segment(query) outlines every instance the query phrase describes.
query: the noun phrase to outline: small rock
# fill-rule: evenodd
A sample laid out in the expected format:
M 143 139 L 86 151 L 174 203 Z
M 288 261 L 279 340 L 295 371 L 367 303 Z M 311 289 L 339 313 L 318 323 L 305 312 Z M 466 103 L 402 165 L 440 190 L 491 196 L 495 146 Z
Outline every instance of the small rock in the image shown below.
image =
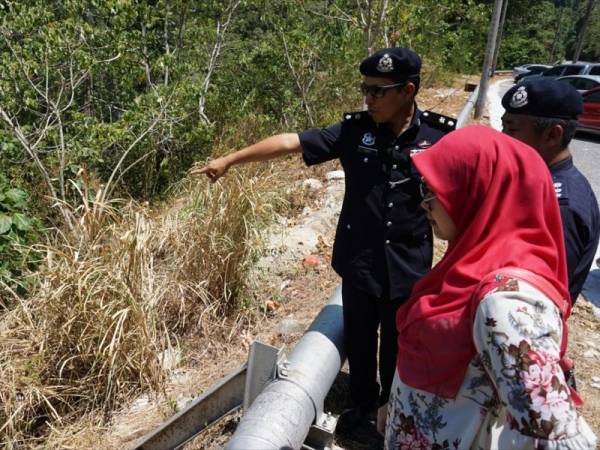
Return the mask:
M 167 371 L 171 371 L 178 367 L 181 357 L 181 353 L 179 349 L 173 348 L 166 348 L 161 354 L 160 359 L 163 370 Z
M 148 397 L 144 395 L 144 396 L 138 398 L 131 404 L 130 411 L 132 412 L 136 412 L 146 410 L 150 405 L 150 401 Z
M 281 336 L 287 337 L 293 334 L 301 332 L 304 330 L 304 325 L 298 321 L 294 319 L 284 319 L 278 326 L 278 334 L 283 335 Z
M 281 305 L 279 302 L 272 300 L 267 300 L 265 303 L 264 307 L 266 312 L 269 313 L 273 313 L 278 309 L 279 309 Z
M 307 255 L 303 258 L 302 265 L 305 267 L 316 267 L 321 264 L 320 263 L 320 258 L 316 255 Z
M 325 178 L 329 181 L 336 180 L 341 180 L 345 179 L 345 174 L 343 170 L 335 170 L 337 171 L 332 171 L 327 173 Z
M 592 312 L 594 316 L 597 320 L 600 320 L 600 308 L 596 307 L 597 306 L 592 306 Z
M 600 383 L 600 377 L 595 376 L 591 378 L 592 382 L 599 383 Z
M 176 405 L 177 411 L 180 411 L 184 409 L 193 401 L 192 397 L 180 395 L 177 399 L 176 401 Z
M 291 283 L 291 281 L 289 280 L 284 280 L 280 285 L 280 290 L 282 291 L 288 287 Z
M 302 215 L 305 216 L 310 216 L 312 213 L 312 209 L 309 207 L 307 206 L 303 208 Z
M 596 383 L 592 382 L 591 384 L 590 382 L 590 386 L 596 389 L 600 389 L 600 383 Z
M 588 358 L 592 358 L 596 357 L 598 353 L 597 352 L 596 350 L 588 350 L 583 353 L 583 357 Z
M 319 180 L 310 178 L 311 179 L 307 179 L 302 182 L 302 187 L 306 189 L 314 191 L 319 189 L 323 187 L 323 183 Z

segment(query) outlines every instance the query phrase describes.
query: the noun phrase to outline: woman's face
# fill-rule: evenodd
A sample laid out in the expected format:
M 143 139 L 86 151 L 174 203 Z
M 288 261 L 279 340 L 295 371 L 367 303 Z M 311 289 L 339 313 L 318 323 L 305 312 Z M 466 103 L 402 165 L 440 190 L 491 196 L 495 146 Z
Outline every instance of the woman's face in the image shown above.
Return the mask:
M 425 209 L 427 218 L 431 225 L 434 233 L 439 239 L 445 240 L 450 242 L 453 241 L 457 234 L 456 225 L 446 210 L 436 197 L 434 193 L 429 190 L 425 184 L 425 191 L 421 205 Z

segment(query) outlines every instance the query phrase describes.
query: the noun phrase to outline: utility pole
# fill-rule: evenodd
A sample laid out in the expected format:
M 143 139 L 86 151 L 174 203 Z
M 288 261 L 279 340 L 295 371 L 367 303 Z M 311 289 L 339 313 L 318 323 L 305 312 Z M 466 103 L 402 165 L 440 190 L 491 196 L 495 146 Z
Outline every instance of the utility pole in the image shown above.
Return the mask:
M 491 65 L 493 57 L 495 44 L 496 42 L 500 18 L 503 0 L 494 0 L 494 4 L 490 26 L 487 41 L 484 60 L 479 88 L 479 92 L 475 107 L 474 117 L 477 119 L 481 117 L 483 110 L 486 96 Z
M 573 60 L 573 64 L 579 60 L 585 39 L 585 35 L 587 30 L 587 26 L 593 12 L 596 0 L 588 0 L 588 2 L 583 20 L 583 23 L 580 30 L 578 34 L 578 38 L 577 43 L 572 60 Z
M 504 25 L 506 18 L 508 4 L 510 0 L 503 0 L 502 10 L 498 32 L 497 38 L 494 50 L 491 71 L 491 76 L 493 77 L 497 67 L 497 62 L 501 44 L 503 33 Z

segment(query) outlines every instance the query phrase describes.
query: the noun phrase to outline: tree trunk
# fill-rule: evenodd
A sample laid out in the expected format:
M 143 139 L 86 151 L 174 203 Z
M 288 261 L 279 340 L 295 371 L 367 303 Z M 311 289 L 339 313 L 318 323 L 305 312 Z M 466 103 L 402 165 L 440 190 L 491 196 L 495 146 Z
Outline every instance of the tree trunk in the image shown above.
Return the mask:
M 560 37 L 561 30 L 562 26 L 562 21 L 564 14 L 565 8 L 563 5 L 560 9 L 555 34 L 552 45 L 550 53 L 550 60 L 549 62 L 553 63 L 555 60 L 556 47 L 557 47 Z
M 491 75 L 493 76 L 496 70 L 498 57 L 502 39 L 504 25 L 505 23 L 508 4 L 510 0 L 504 0 L 502 10 L 497 39 L 495 45 L 493 58 L 491 70 Z
M 573 63 L 578 61 L 582 51 L 588 24 L 590 19 L 592 15 L 596 0 L 588 0 L 588 2 L 582 25 L 578 34 L 577 43 L 573 57 Z
M 499 25 L 502 6 L 502 0 L 495 0 L 492 15 L 487 41 L 484 60 L 479 88 L 478 97 L 475 106 L 475 110 L 474 117 L 477 119 L 481 117 L 484 107 L 487 91 L 489 76 Z

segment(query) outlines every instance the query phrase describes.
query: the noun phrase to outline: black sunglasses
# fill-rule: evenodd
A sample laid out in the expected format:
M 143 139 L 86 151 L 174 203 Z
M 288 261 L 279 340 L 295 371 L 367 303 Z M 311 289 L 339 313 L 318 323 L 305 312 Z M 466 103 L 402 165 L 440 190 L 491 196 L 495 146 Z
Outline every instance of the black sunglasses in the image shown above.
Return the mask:
M 386 85 L 370 85 L 363 82 L 360 85 L 360 90 L 363 96 L 371 95 L 376 98 L 379 98 L 385 95 L 385 94 L 389 89 L 406 85 L 406 82 L 397 83 Z
M 429 187 L 425 182 L 425 181 L 422 177 L 420 181 L 419 188 L 420 193 L 423 202 L 427 203 L 436 198 L 436 195 Z

